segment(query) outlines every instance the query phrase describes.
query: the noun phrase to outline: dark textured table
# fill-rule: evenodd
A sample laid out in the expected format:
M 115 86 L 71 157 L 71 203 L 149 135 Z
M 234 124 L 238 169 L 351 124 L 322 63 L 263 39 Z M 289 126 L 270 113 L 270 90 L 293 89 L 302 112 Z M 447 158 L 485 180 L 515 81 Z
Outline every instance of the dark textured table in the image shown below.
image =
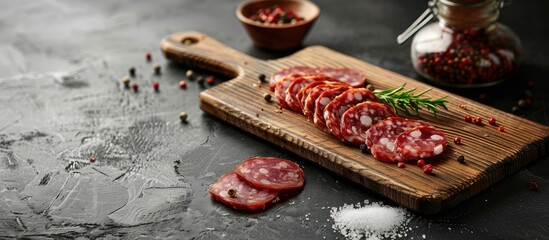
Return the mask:
M 238 239 L 340 239 L 344 237 L 331 229 L 330 208 L 369 200 L 394 205 L 389 201 L 322 168 L 203 113 L 197 106 L 198 93 L 203 89 L 192 80 L 185 91 L 177 87 L 179 81 L 185 78 L 185 68 L 165 60 L 158 51 L 161 38 L 173 32 L 194 30 L 203 32 L 238 50 L 263 59 L 282 57 L 291 52 L 275 53 L 255 48 L 233 14 L 239 1 L 71 1 L 67 0 L 25 1 L 0 0 L 0 19 L 0 239 L 26 237 L 44 239 L 83 238 Z M 549 239 L 549 158 L 545 157 L 451 210 L 435 216 L 412 214 L 407 238 L 454 239 Z M 357 0 L 337 1 L 316 1 L 323 13 L 303 45 L 322 45 L 419 80 L 409 60 L 409 42 L 399 47 L 394 39 L 427 7 L 425 1 L 361 1 Z M 449 90 L 476 100 L 484 93 L 486 104 L 508 112 L 523 95 L 529 79 L 534 81 L 533 105 L 523 111 L 524 117 L 549 125 L 549 24 L 549 1 L 516 1 L 503 11 L 500 21 L 515 30 L 522 40 L 524 48 L 523 65 L 511 79 L 494 88 L 477 90 Z M 251 214 L 237 212 L 212 200 L 207 192 L 208 186 L 223 174 L 230 171 L 244 159 L 256 155 L 288 158 L 301 164 L 306 174 L 306 187 L 298 195 L 263 212 Z M 121 79 L 132 65 L 137 69 L 135 81 L 141 85 L 138 94 L 123 88 Z M 164 69 L 160 76 L 153 76 L 153 63 L 160 63 Z M 189 114 L 188 123 L 182 125 L 177 117 L 182 110 Z M 530 191 L 527 184 L 532 180 L 538 181 L 539 191 Z M 155 93 L 150 86 L 153 79 L 160 83 L 160 91 Z M 153 53 L 153 62 L 144 61 L 145 52 Z M 91 156 L 98 157 L 95 163 L 88 162 Z

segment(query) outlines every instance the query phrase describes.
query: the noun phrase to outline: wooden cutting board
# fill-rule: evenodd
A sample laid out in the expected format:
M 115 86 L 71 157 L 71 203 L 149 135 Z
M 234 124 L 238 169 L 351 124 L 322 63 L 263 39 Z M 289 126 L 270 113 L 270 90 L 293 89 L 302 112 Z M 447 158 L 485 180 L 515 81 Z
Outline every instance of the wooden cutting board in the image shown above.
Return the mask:
M 308 47 L 290 56 L 280 59 L 264 61 L 246 55 L 228 47 L 201 33 L 195 32 L 172 34 L 161 41 L 161 48 L 167 58 L 195 68 L 222 74 L 232 79 L 200 93 L 200 107 L 205 111 L 227 122 L 320 165 L 414 211 L 433 214 L 456 205 L 546 154 L 549 146 L 549 127 L 509 114 L 436 88 L 426 95 L 432 98 L 448 96 L 448 110 L 443 110 L 435 119 L 431 113 L 422 112 L 421 117 L 446 133 L 448 138 L 448 148 L 443 154 L 427 161 L 435 166 L 432 174 L 426 174 L 412 162 L 404 168 L 397 168 L 395 164 L 379 162 L 370 155 L 362 153 L 358 148 L 345 145 L 331 135 L 320 130 L 302 115 L 286 110 L 278 111 L 279 106 L 275 101 L 268 103 L 263 98 L 263 94 L 269 92 L 267 83 L 257 87 L 259 74 L 264 74 L 269 78 L 273 73 L 283 68 L 294 66 L 335 67 L 348 67 L 362 71 L 367 76 L 367 81 L 379 89 L 397 88 L 406 82 L 408 88 L 416 87 L 418 92 L 432 87 L 423 83 L 320 46 Z M 464 121 L 464 115 L 481 116 L 485 123 L 482 127 Z M 499 132 L 497 127 L 486 124 L 489 117 L 495 117 L 498 123 L 505 126 L 505 132 Z M 462 138 L 463 145 L 455 145 L 452 140 L 458 136 Z M 465 156 L 466 162 L 462 164 L 455 160 L 461 155 Z M 466 104 L 466 109 L 459 108 L 459 104 Z

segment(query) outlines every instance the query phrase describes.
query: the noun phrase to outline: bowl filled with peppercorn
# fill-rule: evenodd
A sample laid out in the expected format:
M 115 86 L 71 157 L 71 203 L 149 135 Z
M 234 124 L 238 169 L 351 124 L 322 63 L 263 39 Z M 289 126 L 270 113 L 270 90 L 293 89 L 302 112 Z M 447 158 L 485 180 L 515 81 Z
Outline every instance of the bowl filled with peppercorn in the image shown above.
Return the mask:
M 239 5 L 236 11 L 237 16 L 254 43 L 257 47 L 273 50 L 288 50 L 297 48 L 301 43 L 320 14 L 320 9 L 314 3 L 304 0 L 250 0 L 244 2 Z

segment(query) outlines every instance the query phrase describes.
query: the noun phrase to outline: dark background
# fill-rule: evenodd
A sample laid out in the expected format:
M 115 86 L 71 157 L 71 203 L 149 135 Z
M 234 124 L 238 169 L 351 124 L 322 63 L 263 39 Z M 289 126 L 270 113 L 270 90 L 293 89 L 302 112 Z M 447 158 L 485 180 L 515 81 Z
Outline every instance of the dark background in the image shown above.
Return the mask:
M 61 239 L 80 236 L 88 238 L 239 239 L 341 239 L 342 235 L 332 230 L 329 214 L 330 208 L 370 200 L 392 205 L 389 201 L 322 168 L 205 114 L 197 106 L 198 93 L 203 89 L 191 80 L 187 90 L 178 90 L 177 83 L 184 78 L 185 68 L 166 61 L 158 50 L 161 38 L 174 32 L 193 30 L 202 32 L 240 51 L 262 59 L 270 59 L 292 54 L 263 51 L 253 46 L 234 14 L 239 1 L 229 0 L 178 1 L 173 0 L 157 1 L 16 1 L 0 0 L 0 239 L 20 237 Z M 549 164 L 545 156 L 524 169 L 447 212 L 432 217 L 411 213 L 407 238 L 421 239 L 423 234 L 429 239 L 549 239 Z M 323 45 L 373 64 L 419 80 L 409 60 L 409 42 L 400 46 L 396 44 L 396 36 L 409 26 L 426 7 L 426 2 L 418 0 L 396 1 L 325 0 L 316 2 L 322 11 L 321 16 L 304 42 L 304 46 Z M 549 22 L 549 1 L 516 1 L 503 10 L 499 21 L 513 29 L 522 40 L 524 51 L 522 66 L 512 78 L 497 87 L 478 90 L 449 90 L 476 100 L 483 94 L 489 97 L 483 103 L 508 112 L 524 94 L 528 80 L 533 80 L 533 105 L 523 110 L 524 117 L 548 125 Z M 247 214 L 234 211 L 212 200 L 207 192 L 208 186 L 223 174 L 232 170 L 243 159 L 258 155 L 288 158 L 300 164 L 305 172 L 307 185 L 300 194 L 261 213 Z M 140 93 L 134 93 L 124 89 L 120 81 L 131 65 L 137 69 L 137 77 L 132 80 L 140 84 Z M 162 76 L 153 76 L 153 63 L 160 63 L 164 70 Z M 182 110 L 189 114 L 188 124 L 181 124 L 177 117 Z M 527 185 L 533 179 L 540 184 L 539 192 L 529 191 Z M 160 82 L 161 91 L 155 94 L 150 86 L 153 79 Z M 153 53 L 153 62 L 145 62 L 145 52 Z M 91 155 L 99 160 L 91 165 L 88 160 Z

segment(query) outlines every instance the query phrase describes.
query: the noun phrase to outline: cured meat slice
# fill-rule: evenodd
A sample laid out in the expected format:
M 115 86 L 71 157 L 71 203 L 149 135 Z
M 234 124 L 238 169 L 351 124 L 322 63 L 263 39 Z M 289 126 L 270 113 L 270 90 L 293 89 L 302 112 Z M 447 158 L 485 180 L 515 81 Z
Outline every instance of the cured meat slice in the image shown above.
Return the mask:
M 297 95 L 300 91 L 304 87 L 312 83 L 319 81 L 323 81 L 331 78 L 324 75 L 309 75 L 301 77 L 296 79 L 290 84 L 286 90 L 285 96 L 285 100 L 288 105 L 290 109 L 296 112 L 302 112 L 299 100 Z M 338 80 L 333 79 L 336 81 Z
M 324 118 L 326 122 L 326 125 L 330 132 L 337 138 L 344 141 L 340 131 L 341 127 L 340 125 L 341 117 L 345 111 L 359 103 L 367 101 L 377 101 L 377 99 L 373 93 L 369 90 L 365 88 L 352 88 L 342 93 L 331 101 L 324 109 Z
M 243 161 L 242 164 L 237 167 L 235 171 L 238 176 L 254 187 L 275 190 L 281 190 L 298 189 L 304 186 L 304 174 L 301 168 L 295 163 L 289 160 L 271 157 L 255 157 Z
M 302 66 L 293 66 L 295 67 L 286 68 L 281 70 L 277 72 L 271 76 L 270 83 L 271 85 L 275 85 L 286 76 L 295 73 L 315 73 L 316 69 L 317 68 L 312 67 Z
M 222 176 L 214 183 L 210 186 L 208 190 L 212 197 L 221 202 L 235 209 L 242 210 L 251 210 L 264 209 L 266 205 L 274 201 L 278 194 L 277 191 L 269 189 L 259 189 L 252 186 L 246 182 L 238 178 L 237 174 L 235 172 L 231 172 Z M 232 196 L 229 195 L 229 189 L 235 189 L 236 193 Z
M 324 117 L 324 110 L 325 108 L 331 101 L 342 93 L 350 89 L 350 87 L 337 87 L 339 88 L 330 89 L 323 92 L 314 100 L 314 113 L 313 121 L 317 126 L 323 130 L 327 130 L 326 123 Z
M 309 121 L 314 122 L 314 118 L 316 102 L 316 99 L 325 91 L 332 89 L 340 88 L 342 92 L 349 89 L 351 87 L 350 86 L 337 83 L 326 83 L 328 84 L 323 84 L 315 86 L 316 87 L 311 88 L 309 92 L 305 98 L 302 106 L 303 114 L 307 117 Z M 325 121 L 323 124 L 324 124 L 325 127 Z
M 297 93 L 296 98 L 298 99 L 300 107 L 301 107 L 302 111 L 304 110 L 305 102 L 307 97 L 313 88 L 320 85 L 331 85 L 346 86 L 347 84 L 342 83 L 332 78 L 328 78 L 328 79 L 313 82 L 305 86 Z
M 288 75 L 283 78 L 276 84 L 274 93 L 280 105 L 285 108 L 289 108 L 289 106 L 286 101 L 286 90 L 290 85 L 293 81 L 301 77 L 308 76 L 312 75 L 310 74 L 298 73 L 295 73 Z
M 363 87 L 365 82 L 365 76 L 363 73 L 353 69 L 347 68 L 334 68 L 330 67 L 318 68 L 303 66 L 296 66 L 280 70 L 271 76 L 270 83 L 272 85 L 276 85 L 280 81 L 286 76 L 291 74 L 298 73 L 321 74 L 329 76 L 354 87 Z
M 442 132 L 431 126 L 420 126 L 409 129 L 402 133 L 396 138 L 395 145 L 395 151 L 399 156 L 402 161 L 416 160 L 422 158 L 427 158 L 435 156 L 443 152 L 447 144 L 446 139 L 446 135 Z
M 327 67 L 319 69 L 319 73 L 335 78 L 342 82 L 352 86 L 355 87 L 364 87 L 365 83 L 365 76 L 363 73 L 353 69 L 347 68 L 334 68 Z
M 366 139 L 366 131 L 373 125 L 389 117 L 396 116 L 393 110 L 388 105 L 376 102 L 367 101 L 367 102 L 360 103 L 348 109 L 341 117 L 341 127 L 340 131 L 343 138 L 353 144 L 358 146 L 365 143 Z
M 392 162 L 401 161 L 400 156 L 395 151 L 395 141 L 399 135 L 409 129 L 420 126 L 431 126 L 431 124 L 422 121 L 414 120 L 398 117 L 390 117 L 380 122 L 379 122 L 366 131 L 366 144 L 374 157 L 378 160 Z

